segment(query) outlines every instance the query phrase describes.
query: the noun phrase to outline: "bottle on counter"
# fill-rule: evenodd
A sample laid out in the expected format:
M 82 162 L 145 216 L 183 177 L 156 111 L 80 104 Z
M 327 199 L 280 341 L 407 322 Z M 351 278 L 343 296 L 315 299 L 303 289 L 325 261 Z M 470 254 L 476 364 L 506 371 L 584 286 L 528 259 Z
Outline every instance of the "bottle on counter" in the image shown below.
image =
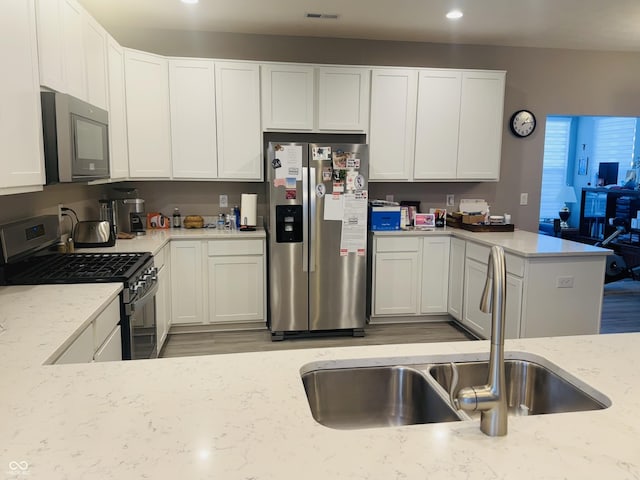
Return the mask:
M 239 230 L 240 228 L 241 222 L 240 213 L 240 209 L 236 204 L 233 208 L 235 217 L 236 225 L 236 229 Z
M 225 217 L 224 213 L 220 213 L 218 216 L 217 227 L 217 229 L 222 230 L 224 230 L 225 226 Z
M 228 229 L 232 231 L 236 230 L 237 228 L 236 219 L 235 208 L 232 208 L 229 213 L 227 217 Z
M 180 211 L 178 207 L 176 207 L 173 212 L 172 221 L 172 227 L 175 228 L 180 228 L 181 226 L 181 215 Z

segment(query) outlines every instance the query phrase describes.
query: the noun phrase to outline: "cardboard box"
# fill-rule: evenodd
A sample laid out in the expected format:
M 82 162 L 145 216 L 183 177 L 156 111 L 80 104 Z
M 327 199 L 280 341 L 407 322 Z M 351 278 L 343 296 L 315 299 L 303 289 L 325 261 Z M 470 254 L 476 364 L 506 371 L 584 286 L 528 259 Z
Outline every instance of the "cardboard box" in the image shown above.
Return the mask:
M 470 224 L 483 223 L 485 218 L 486 217 L 482 214 L 471 215 L 469 214 L 463 214 L 462 217 L 462 223 Z
M 370 207 L 370 230 L 375 231 L 387 231 L 400 230 L 400 225 L 401 211 L 400 206 L 391 206 L 377 207 Z

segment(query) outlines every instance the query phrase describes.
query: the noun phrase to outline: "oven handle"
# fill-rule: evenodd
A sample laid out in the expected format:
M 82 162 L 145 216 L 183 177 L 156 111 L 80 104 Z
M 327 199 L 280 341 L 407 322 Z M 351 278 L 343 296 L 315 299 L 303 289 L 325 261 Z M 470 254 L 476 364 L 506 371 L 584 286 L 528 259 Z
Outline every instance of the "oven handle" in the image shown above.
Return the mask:
M 140 298 L 136 298 L 133 302 L 125 305 L 125 314 L 129 315 L 137 310 L 136 309 L 138 306 L 146 304 L 148 300 L 149 300 L 155 296 L 158 290 L 159 286 L 156 280 L 152 288 L 146 292 L 144 296 Z

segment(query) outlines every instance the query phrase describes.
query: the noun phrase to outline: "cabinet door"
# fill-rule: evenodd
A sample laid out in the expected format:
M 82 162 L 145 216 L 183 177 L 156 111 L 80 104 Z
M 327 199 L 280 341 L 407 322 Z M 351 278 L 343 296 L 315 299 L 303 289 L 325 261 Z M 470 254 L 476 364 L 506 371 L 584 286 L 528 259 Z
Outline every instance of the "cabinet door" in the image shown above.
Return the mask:
M 262 96 L 262 125 L 265 130 L 273 129 L 296 130 L 312 130 L 314 126 L 314 66 L 301 66 L 286 64 L 270 64 L 261 66 Z
M 85 49 L 83 38 L 83 31 L 84 13 L 80 5 L 74 0 L 62 0 L 63 36 L 63 52 L 65 69 L 66 91 L 68 94 L 88 102 L 86 82 Z
M 83 330 L 79 335 L 54 363 L 55 364 L 89 363 L 94 359 L 94 355 L 95 349 L 93 331 L 94 327 L 92 322 L 88 327 Z
M 188 178 L 211 179 L 217 177 L 217 157 L 214 67 L 213 61 L 199 60 L 170 60 L 169 66 L 172 152 L 173 178 Z
M 60 92 L 66 92 L 64 52 L 63 29 L 63 0 L 37 0 L 36 5 L 38 57 L 40 80 L 40 85 L 45 86 Z
M 489 338 L 491 334 L 491 314 L 482 312 L 479 307 L 487 272 L 487 265 L 468 258 L 465 263 L 464 318 L 463 323 L 482 338 Z M 520 325 L 523 283 L 522 279 L 507 273 L 505 317 L 505 338 L 519 338 L 520 332 Z
M 167 297 L 170 292 L 170 289 L 168 283 L 170 280 L 166 275 L 167 270 L 165 265 L 158 270 L 158 290 L 156 296 L 156 327 L 157 351 L 160 352 L 166 338 L 168 330 L 168 322 L 171 312 L 167 310 Z
M 448 300 L 448 313 L 457 320 L 461 321 L 463 318 L 463 297 L 464 281 L 465 253 L 466 241 L 456 238 L 451 238 L 449 262 L 449 277 Z
M 318 70 L 318 129 L 325 130 L 365 131 L 369 122 L 369 85 L 370 69 L 361 68 L 321 67 Z
M 83 11 L 83 30 L 84 50 L 86 74 L 86 89 L 87 101 L 93 105 L 103 109 L 108 110 L 107 91 L 107 61 L 106 57 L 107 35 L 105 30 L 87 13 Z
M 111 179 L 123 179 L 129 177 L 129 168 L 127 138 L 127 130 L 125 96 L 124 50 L 113 38 L 109 37 L 107 46 L 109 103 L 109 140 L 111 169 L 110 173 Z
M 427 69 L 420 71 L 419 75 L 415 157 L 414 178 L 423 180 L 446 179 L 455 179 L 457 174 L 458 141 L 459 133 L 460 107 L 460 98 L 462 75 L 460 71 L 444 69 Z
M 419 265 L 419 252 L 385 252 L 375 254 L 374 301 L 373 314 L 378 315 L 412 315 L 418 313 Z
M 42 129 L 34 5 L 33 0 L 12 0 L 4 3 L 0 17 L 0 29 L 3 39 L 0 43 L 0 56 L 3 60 L 5 74 L 0 75 L 0 95 L 2 102 L 2 111 L 0 115 L 0 145 L 2 145 L 2 155 L 0 159 L 0 185 L 1 193 L 18 193 L 24 191 L 42 190 L 44 179 L 44 167 L 42 149 Z
M 94 356 L 94 362 L 118 361 L 122 361 L 122 349 L 121 328 L 118 324 L 101 347 L 96 352 Z
M 159 56 L 127 49 L 125 55 L 126 100 L 130 176 L 140 178 L 168 178 L 170 174 L 170 161 L 171 153 L 169 105 L 168 66 L 167 60 Z
M 370 166 L 370 180 L 410 180 L 412 175 L 415 141 L 416 101 L 417 97 L 417 70 L 375 69 L 372 71 L 371 90 L 371 104 L 369 138 Z
M 420 312 L 425 314 L 440 313 L 446 313 L 448 309 L 448 290 L 450 239 L 447 235 L 442 237 L 427 237 L 423 238 L 422 253 L 421 307 Z
M 462 79 L 462 89 L 460 113 L 460 132 L 459 139 L 457 177 L 461 179 L 482 180 L 498 180 L 500 171 L 501 147 L 503 127 L 502 125 L 505 83 L 505 72 L 464 72 Z
M 171 281 L 171 308 L 172 314 L 171 323 L 175 324 L 192 323 L 200 323 L 204 322 L 203 311 L 203 294 L 202 243 L 198 241 L 186 241 L 180 240 L 171 242 L 171 258 L 172 262 Z
M 216 62 L 215 69 L 216 110 L 218 153 L 218 177 L 222 179 L 262 180 L 262 157 L 261 152 L 262 134 L 260 126 L 260 88 L 259 65 L 246 63 Z
M 209 319 L 210 323 L 225 322 L 264 320 L 264 256 L 217 256 L 208 258 L 208 283 Z

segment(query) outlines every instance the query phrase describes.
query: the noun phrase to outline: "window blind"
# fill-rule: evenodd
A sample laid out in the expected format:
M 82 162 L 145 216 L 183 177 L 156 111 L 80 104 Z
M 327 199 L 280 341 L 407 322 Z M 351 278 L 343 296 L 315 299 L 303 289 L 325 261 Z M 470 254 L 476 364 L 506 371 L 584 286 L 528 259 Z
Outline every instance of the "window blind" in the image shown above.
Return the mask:
M 634 149 L 636 137 L 636 118 L 630 117 L 603 117 L 595 119 L 594 125 L 593 142 L 593 158 L 595 165 L 595 172 L 598 172 L 598 165 L 602 162 L 615 162 L 619 163 L 618 176 L 618 184 L 622 184 L 625 179 L 627 170 L 630 169 L 634 158 Z
M 568 117 L 548 117 L 546 123 L 545 139 L 540 209 L 540 220 L 549 220 L 558 217 L 558 212 L 565 204 L 557 200 L 560 189 L 566 185 L 568 157 L 572 119 Z

